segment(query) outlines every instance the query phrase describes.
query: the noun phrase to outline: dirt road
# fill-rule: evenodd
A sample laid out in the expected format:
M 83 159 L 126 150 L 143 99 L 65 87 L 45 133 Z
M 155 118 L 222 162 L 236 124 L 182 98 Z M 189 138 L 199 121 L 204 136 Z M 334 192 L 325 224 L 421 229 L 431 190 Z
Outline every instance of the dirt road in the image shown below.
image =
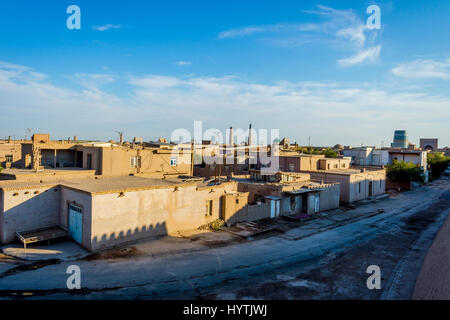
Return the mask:
M 436 237 L 426 257 L 419 275 L 413 295 L 413 299 L 442 300 L 450 300 L 450 219 L 448 219 L 443 226 Z
M 397 195 L 389 199 L 365 205 L 330 218 L 324 217 L 307 225 L 289 230 L 282 234 L 262 239 L 235 243 L 225 246 L 156 257 L 152 254 L 143 253 L 114 258 L 86 259 L 74 261 L 39 264 L 8 270 L 0 274 L 0 298 L 7 299 L 164 299 L 219 299 L 230 298 L 245 299 L 250 298 L 283 299 L 410 299 L 424 258 L 434 238 L 450 212 L 450 180 L 441 180 L 430 185 Z M 68 290 L 66 285 L 67 275 L 66 270 L 69 265 L 78 265 L 81 270 L 82 290 Z M 381 270 L 382 290 L 368 290 L 366 284 L 368 265 L 378 265 Z M 339 222 L 342 217 L 358 217 L 352 220 Z

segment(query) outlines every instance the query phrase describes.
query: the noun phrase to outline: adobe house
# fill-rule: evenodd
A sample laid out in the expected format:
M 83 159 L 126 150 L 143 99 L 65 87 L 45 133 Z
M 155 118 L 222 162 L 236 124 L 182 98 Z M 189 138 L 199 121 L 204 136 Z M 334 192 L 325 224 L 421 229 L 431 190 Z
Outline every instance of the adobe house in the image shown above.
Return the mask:
M 265 218 L 273 218 L 285 215 L 293 215 L 301 213 L 310 214 L 315 214 L 325 211 L 335 209 L 339 207 L 340 192 L 340 187 L 338 183 L 323 183 L 312 181 L 309 174 L 305 173 L 294 173 L 280 172 L 270 175 L 262 175 L 259 170 L 250 170 L 250 178 L 234 178 L 238 183 L 238 191 L 243 192 L 248 192 L 249 211 L 254 210 L 261 205 L 269 203 Z M 238 219 L 239 215 L 235 215 L 234 220 Z
M 88 250 L 95 251 L 142 238 L 175 234 L 180 231 L 192 230 L 223 217 L 232 217 L 234 213 L 246 207 L 248 202 L 248 193 L 237 192 L 237 183 L 232 181 L 218 184 L 205 182 L 201 179 L 154 179 L 131 176 L 123 177 L 90 177 L 58 181 L 0 181 L 0 240 L 2 244 L 13 242 L 17 232 L 49 228 L 57 226 L 67 231 L 72 239 Z M 231 207 L 228 201 L 230 195 L 239 199 L 240 207 Z
M 3 168 L 20 167 L 22 162 L 22 155 L 21 151 L 23 143 L 28 143 L 31 141 L 19 140 L 13 140 L 10 138 L 7 140 L 0 140 L 0 166 Z
M 22 144 L 22 168 L 32 168 L 36 170 L 48 168 L 81 168 L 95 171 L 97 175 L 116 176 L 133 174 L 138 175 L 151 175 L 161 178 L 165 175 L 192 175 L 190 149 L 172 145 L 168 146 L 149 147 L 145 144 L 126 144 L 120 145 L 108 142 L 98 142 L 70 140 L 51 141 L 49 134 L 33 134 L 32 142 Z
M 367 199 L 385 193 L 386 185 L 386 169 L 377 167 L 369 168 L 351 168 L 352 157 L 347 157 L 327 158 L 323 155 L 308 155 L 301 154 L 288 156 L 282 155 L 278 156 L 280 171 L 291 172 L 309 173 L 312 180 L 330 184 L 338 183 L 340 186 L 340 202 L 345 203 L 352 203 L 356 201 Z
M 361 169 L 333 170 L 309 171 L 312 179 L 325 182 L 326 183 L 339 183 L 340 187 L 340 202 L 345 203 L 352 203 L 356 201 L 367 199 L 375 196 L 384 194 L 386 189 L 386 169 L 366 168 Z

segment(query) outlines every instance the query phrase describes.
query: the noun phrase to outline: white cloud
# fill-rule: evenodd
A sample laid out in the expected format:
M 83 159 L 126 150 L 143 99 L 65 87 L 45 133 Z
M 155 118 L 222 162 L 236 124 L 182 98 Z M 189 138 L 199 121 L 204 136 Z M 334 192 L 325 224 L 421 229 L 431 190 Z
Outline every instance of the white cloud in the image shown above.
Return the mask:
M 437 61 L 429 59 L 420 59 L 413 61 L 400 64 L 392 69 L 391 72 L 395 75 L 401 77 L 413 79 L 433 78 L 437 79 L 448 80 L 450 79 L 450 59 L 443 61 Z
M 364 32 L 368 28 L 364 25 L 360 23 L 359 25 L 339 30 L 336 34 L 338 36 L 346 38 L 350 38 L 350 40 L 358 42 L 360 46 L 363 46 L 366 38 Z
M 119 25 L 107 24 L 106 25 L 98 26 L 92 26 L 93 30 L 100 31 L 100 32 L 105 31 L 112 29 L 119 29 L 123 26 Z
M 342 66 L 352 66 L 364 62 L 372 62 L 376 61 L 380 54 L 381 46 L 374 44 L 377 34 L 377 30 L 369 30 L 364 21 L 350 9 L 348 10 L 339 10 L 321 5 L 316 5 L 316 10 L 304 10 L 303 13 L 317 15 L 324 18 L 322 22 L 303 24 L 291 24 L 283 23 L 268 25 L 247 26 L 219 32 L 218 39 L 245 37 L 260 34 L 273 35 L 264 39 L 265 43 L 286 47 L 297 47 L 320 41 L 327 43 L 332 46 L 337 46 L 351 52 L 354 56 L 338 60 L 338 63 Z M 370 47 L 366 48 L 366 33 L 369 32 L 373 35 Z
M 378 46 L 365 49 L 351 57 L 338 60 L 339 65 L 344 67 L 348 67 L 363 63 L 364 62 L 368 62 L 372 63 L 376 61 L 379 57 L 381 49 L 381 45 L 378 45 Z
M 177 62 L 173 63 L 179 66 L 185 66 L 192 65 L 192 62 L 188 61 L 175 61 Z
M 391 139 L 392 132 L 398 125 L 398 119 L 402 119 L 402 126 L 420 134 L 438 136 L 444 144 L 449 144 L 448 131 L 450 96 L 434 96 L 417 89 L 403 89 L 397 85 L 370 83 L 342 83 L 281 81 L 276 83 L 258 83 L 245 81 L 237 77 L 203 77 L 199 76 L 181 77 L 154 75 L 126 78 L 126 83 L 119 83 L 122 92 L 118 93 L 115 86 L 110 92 L 101 86 L 106 83 L 124 81 L 120 76 L 107 74 L 78 74 L 71 79 L 86 84 L 81 90 L 62 87 L 54 84 L 46 77 L 28 67 L 0 63 L 0 111 L 4 120 L 0 128 L 0 137 L 15 133 L 18 137 L 26 127 L 38 128 L 42 131 L 63 137 L 74 135 L 103 139 L 112 139 L 118 127 L 130 136 L 142 136 L 149 138 L 168 136 L 176 128 L 191 128 L 194 120 L 203 120 L 207 127 L 225 128 L 231 125 L 245 128 L 250 121 L 258 128 L 281 128 L 281 135 L 301 139 L 310 135 L 315 143 L 332 145 L 337 143 L 359 145 L 363 136 L 366 144 L 378 144 L 383 139 Z
M 240 37 L 248 36 L 257 34 L 266 33 L 274 33 L 296 31 L 310 31 L 317 30 L 317 25 L 313 24 L 275 24 L 273 25 L 251 26 L 233 29 L 225 31 L 219 33 L 218 38 L 220 39 Z

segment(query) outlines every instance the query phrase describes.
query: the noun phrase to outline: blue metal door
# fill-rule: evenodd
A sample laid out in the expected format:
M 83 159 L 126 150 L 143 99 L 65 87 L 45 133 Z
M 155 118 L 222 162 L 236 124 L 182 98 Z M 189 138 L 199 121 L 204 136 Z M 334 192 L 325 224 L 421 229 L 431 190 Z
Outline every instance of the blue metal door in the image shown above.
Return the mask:
M 81 244 L 82 242 L 82 210 L 83 209 L 78 206 L 71 204 L 69 206 L 69 231 L 70 237 L 78 243 Z

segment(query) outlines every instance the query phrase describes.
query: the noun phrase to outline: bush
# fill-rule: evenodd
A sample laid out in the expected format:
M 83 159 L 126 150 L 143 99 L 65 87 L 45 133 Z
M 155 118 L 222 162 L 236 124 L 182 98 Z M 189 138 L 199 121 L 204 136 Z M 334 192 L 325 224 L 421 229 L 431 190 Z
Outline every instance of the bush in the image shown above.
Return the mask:
M 217 219 L 210 223 L 205 225 L 200 226 L 198 229 L 201 230 L 207 230 L 218 231 L 224 226 L 225 222 L 225 221 L 221 219 Z
M 0 164 L 0 174 L 2 172 L 3 168 Z
M 430 177 L 432 181 L 433 180 L 438 179 L 441 175 L 447 168 L 449 164 L 450 160 L 450 157 L 447 157 L 441 153 L 428 153 L 427 158 L 427 160 L 431 173 Z
M 337 152 L 330 148 L 329 148 L 324 151 L 324 152 L 325 157 L 328 158 L 336 158 L 338 154 L 337 153 Z
M 216 231 L 220 230 L 223 226 L 225 222 L 224 220 L 220 219 L 213 221 L 210 225 L 210 229 L 214 231 Z
M 297 150 L 305 154 L 312 154 L 316 155 L 321 154 L 325 155 L 326 158 L 336 158 L 338 154 L 337 153 L 337 152 L 330 148 L 323 150 L 311 147 L 301 147 Z
M 409 182 L 413 181 L 423 184 L 425 182 L 424 175 L 422 169 L 411 162 L 407 162 L 394 160 L 393 164 L 386 166 L 386 174 L 388 179 L 393 182 Z

